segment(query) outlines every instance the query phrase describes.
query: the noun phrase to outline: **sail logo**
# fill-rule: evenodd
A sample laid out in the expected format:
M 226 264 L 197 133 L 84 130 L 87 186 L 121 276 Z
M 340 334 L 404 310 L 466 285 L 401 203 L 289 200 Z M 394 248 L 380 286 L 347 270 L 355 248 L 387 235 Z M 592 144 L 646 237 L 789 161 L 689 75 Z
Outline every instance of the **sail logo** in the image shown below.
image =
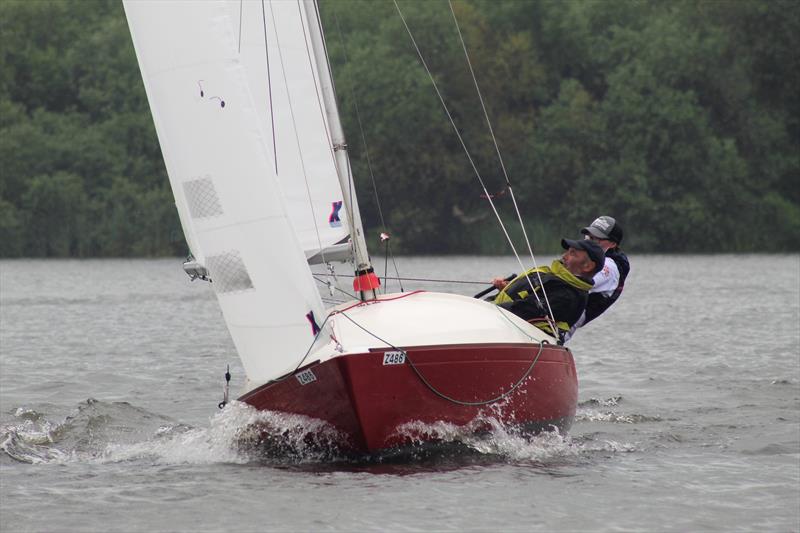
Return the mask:
M 342 223 L 339 214 L 339 212 L 342 206 L 343 201 L 336 201 L 332 203 L 332 211 L 329 217 L 329 225 L 332 227 L 341 227 Z
M 312 334 L 316 336 L 320 331 L 321 329 L 317 323 L 315 318 L 314 315 L 313 311 L 308 311 L 310 312 L 305 315 L 311 326 L 312 330 Z

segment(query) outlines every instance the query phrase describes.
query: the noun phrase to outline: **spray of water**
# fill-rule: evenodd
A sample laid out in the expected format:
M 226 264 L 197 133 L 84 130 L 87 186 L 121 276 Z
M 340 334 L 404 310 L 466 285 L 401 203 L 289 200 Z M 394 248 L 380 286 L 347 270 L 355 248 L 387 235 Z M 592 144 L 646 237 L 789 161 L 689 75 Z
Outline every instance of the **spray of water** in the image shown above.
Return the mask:
M 149 464 L 219 464 L 311 465 L 397 463 L 446 459 L 554 464 L 578 461 L 597 452 L 611 453 L 636 451 L 636 445 L 595 439 L 590 435 L 574 437 L 560 434 L 555 428 L 532 435 L 518 428 L 505 425 L 491 409 L 465 426 L 441 422 L 430 423 L 412 422 L 396 428 L 397 441 L 409 444 L 403 448 L 369 456 L 354 456 L 343 448 L 344 436 L 326 422 L 298 415 L 257 410 L 243 403 L 233 402 L 211 417 L 206 427 L 192 427 L 123 402 L 103 402 L 90 399 L 82 403 L 62 421 L 55 422 L 33 409 L 16 409 L 12 422 L 0 425 L 0 450 L 12 459 L 33 464 L 54 464 L 76 462 L 102 464 L 145 461 Z M 580 408 L 575 420 L 590 423 L 634 423 L 660 420 L 656 417 L 641 421 L 638 415 L 623 415 L 597 410 L 598 404 L 591 403 Z

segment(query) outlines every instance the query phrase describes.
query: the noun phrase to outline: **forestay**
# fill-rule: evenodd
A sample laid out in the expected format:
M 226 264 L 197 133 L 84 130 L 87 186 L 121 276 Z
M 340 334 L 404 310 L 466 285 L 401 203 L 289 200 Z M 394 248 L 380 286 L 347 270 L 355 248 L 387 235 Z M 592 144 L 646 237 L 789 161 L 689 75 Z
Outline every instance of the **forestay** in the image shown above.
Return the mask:
M 124 5 L 172 188 L 188 242 L 197 258 L 204 258 L 229 329 L 252 388 L 293 369 L 315 340 L 312 319 L 324 320 L 324 310 L 306 259 L 310 229 L 304 226 L 302 246 L 293 226 L 299 219 L 290 215 L 302 203 L 296 190 L 286 202 L 276 173 L 271 134 L 264 131 L 264 104 L 255 105 L 249 79 L 238 53 L 238 19 L 233 21 L 228 4 L 221 1 L 196 2 L 124 0 Z M 297 172 L 297 152 L 277 162 L 279 171 Z M 275 124 L 285 129 L 290 120 L 283 114 Z M 330 232 L 333 240 L 341 237 L 341 228 Z

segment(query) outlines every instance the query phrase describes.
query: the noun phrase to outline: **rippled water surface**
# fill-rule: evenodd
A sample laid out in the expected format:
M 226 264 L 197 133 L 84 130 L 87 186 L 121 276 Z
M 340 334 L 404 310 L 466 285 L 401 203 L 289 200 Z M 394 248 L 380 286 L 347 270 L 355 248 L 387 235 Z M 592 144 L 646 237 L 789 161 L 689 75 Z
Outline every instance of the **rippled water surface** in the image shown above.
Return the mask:
M 237 403 L 219 412 L 225 366 L 230 363 L 235 388 L 244 378 L 214 297 L 207 285 L 187 281 L 178 260 L 0 261 L 0 530 L 5 531 L 587 531 L 800 531 L 800 256 L 632 256 L 633 269 L 623 298 L 605 315 L 578 333 L 571 343 L 580 379 L 579 415 L 569 435 L 546 434 L 528 441 L 502 425 L 479 437 L 443 424 L 428 429 L 442 435 L 445 445 L 408 454 L 371 458 L 344 457 L 329 444 L 333 436 L 315 421 L 253 410 Z M 511 257 L 398 258 L 401 274 L 408 277 L 480 281 L 520 270 Z M 472 294 L 483 288 L 477 284 L 407 282 L 403 286 Z M 275 432 L 272 442 L 255 445 L 254 422 Z

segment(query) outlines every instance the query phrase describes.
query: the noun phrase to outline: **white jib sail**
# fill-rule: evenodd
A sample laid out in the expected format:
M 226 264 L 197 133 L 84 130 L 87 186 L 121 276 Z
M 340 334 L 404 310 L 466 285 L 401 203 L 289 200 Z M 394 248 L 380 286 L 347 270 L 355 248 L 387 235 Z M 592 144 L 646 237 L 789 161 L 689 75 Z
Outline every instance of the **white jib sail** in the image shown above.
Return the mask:
M 315 339 L 313 321 L 322 322 L 324 310 L 277 179 L 270 136 L 263 131 L 250 89 L 250 84 L 238 52 L 238 20 L 235 24 L 224 1 L 160 1 L 124 0 L 124 5 L 169 177 L 187 237 L 202 254 L 230 332 L 252 388 L 294 369 Z
M 233 23 L 237 49 L 248 76 L 257 115 L 266 138 L 267 149 L 272 156 L 274 167 L 280 181 L 286 206 L 306 257 L 322 256 L 338 243 L 346 243 L 349 236 L 349 223 L 342 191 L 338 178 L 319 82 L 317 60 L 312 49 L 305 9 L 299 0 L 251 2 L 236 0 L 227 0 L 228 10 Z

